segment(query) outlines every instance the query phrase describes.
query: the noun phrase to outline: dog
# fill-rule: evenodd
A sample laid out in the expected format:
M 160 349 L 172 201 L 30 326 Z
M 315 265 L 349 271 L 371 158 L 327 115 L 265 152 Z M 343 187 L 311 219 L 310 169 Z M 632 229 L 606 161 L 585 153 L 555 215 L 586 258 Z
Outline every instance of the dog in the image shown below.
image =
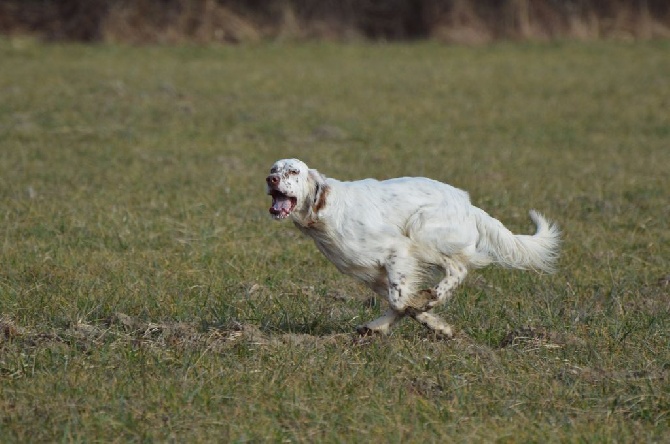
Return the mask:
M 291 219 L 299 230 L 313 239 L 318 249 L 343 273 L 357 278 L 378 294 L 387 298 L 389 307 L 381 317 L 357 327 L 359 335 L 387 334 L 395 322 L 408 315 L 441 338 L 452 338 L 452 327 L 431 311 L 450 300 L 456 287 L 463 282 L 469 270 L 495 264 L 509 268 L 553 272 L 559 254 L 560 232 L 557 226 L 532 209 L 529 214 L 537 229 L 535 235 L 515 235 L 499 221 L 471 203 L 467 192 L 441 182 L 422 177 L 405 177 L 380 181 L 372 179 L 345 182 L 326 177 L 297 159 L 283 159 L 274 163 L 266 180 L 266 192 L 273 198 L 269 212 L 275 220 Z

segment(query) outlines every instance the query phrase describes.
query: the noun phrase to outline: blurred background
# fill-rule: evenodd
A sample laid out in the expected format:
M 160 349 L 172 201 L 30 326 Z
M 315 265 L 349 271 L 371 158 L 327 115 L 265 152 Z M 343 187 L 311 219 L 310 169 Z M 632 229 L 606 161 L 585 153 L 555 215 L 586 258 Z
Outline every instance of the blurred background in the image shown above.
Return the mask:
M 521 40 L 582 39 L 653 39 L 670 37 L 670 0 L 339 0 L 0 0 L 0 33 L 8 35 L 34 35 L 47 40 L 110 42 L 131 44 L 228 43 L 245 43 L 266 40 L 291 40 L 322 39 L 343 41 L 360 40 L 398 40 L 427 39 L 460 44 L 482 44 L 501 39 Z

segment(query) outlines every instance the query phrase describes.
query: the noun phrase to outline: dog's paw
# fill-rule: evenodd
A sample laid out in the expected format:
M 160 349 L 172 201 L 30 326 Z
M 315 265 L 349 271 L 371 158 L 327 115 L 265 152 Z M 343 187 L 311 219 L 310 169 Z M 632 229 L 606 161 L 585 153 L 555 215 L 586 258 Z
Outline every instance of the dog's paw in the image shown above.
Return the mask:
M 356 330 L 358 334 L 362 337 L 368 337 L 380 333 L 368 327 L 364 324 L 365 325 L 360 325 L 356 327 Z
M 453 339 L 454 335 L 453 331 L 451 327 L 447 325 L 444 325 L 434 329 L 433 332 L 434 335 L 437 340 L 448 340 Z
M 451 339 L 453 336 L 453 331 L 451 326 L 439 317 L 429 312 L 418 312 L 412 309 L 408 309 L 407 314 L 425 327 L 438 339 Z
M 363 324 L 356 327 L 356 331 L 360 337 L 378 337 L 387 336 L 390 332 L 388 328 L 370 328 L 367 324 Z
M 375 338 L 383 336 L 381 332 L 370 328 L 365 325 L 360 325 L 356 327 L 356 333 L 353 338 L 352 344 L 358 346 L 362 346 L 367 345 L 374 342 Z

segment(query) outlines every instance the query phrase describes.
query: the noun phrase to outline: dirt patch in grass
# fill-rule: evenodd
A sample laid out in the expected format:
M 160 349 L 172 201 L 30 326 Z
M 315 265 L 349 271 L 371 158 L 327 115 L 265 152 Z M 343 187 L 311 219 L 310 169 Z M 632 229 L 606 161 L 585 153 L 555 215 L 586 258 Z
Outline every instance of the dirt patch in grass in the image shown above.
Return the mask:
M 224 326 L 204 328 L 196 323 L 176 322 L 148 322 L 120 313 L 116 313 L 108 319 L 96 325 L 82 321 L 74 323 L 67 328 L 48 332 L 34 330 L 18 326 L 13 320 L 3 318 L 0 322 L 0 336 L 5 343 L 18 343 L 23 347 L 33 348 L 53 344 L 70 344 L 83 351 L 103 343 L 131 343 L 148 345 L 154 347 L 173 349 L 201 349 L 206 348 L 214 352 L 226 349 L 236 344 L 243 343 L 259 346 L 276 346 L 281 345 L 308 346 L 332 344 L 344 342 L 352 342 L 352 334 L 331 334 L 320 336 L 303 333 L 289 333 L 273 334 L 262 331 L 259 327 L 252 324 L 233 321 Z
M 525 326 L 508 331 L 497 346 L 501 349 L 510 347 L 526 351 L 541 348 L 561 348 L 566 345 L 584 345 L 585 341 L 578 336 L 567 333 L 556 333 L 542 327 Z

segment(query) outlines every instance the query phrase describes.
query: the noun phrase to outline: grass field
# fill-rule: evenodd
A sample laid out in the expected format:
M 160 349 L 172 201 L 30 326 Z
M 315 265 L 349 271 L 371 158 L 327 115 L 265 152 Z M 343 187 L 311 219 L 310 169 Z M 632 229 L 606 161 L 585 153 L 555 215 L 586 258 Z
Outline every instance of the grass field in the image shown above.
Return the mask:
M 670 436 L 670 43 L 503 44 L 473 49 L 425 44 L 407 45 L 319 44 L 194 48 L 43 45 L 30 40 L 0 40 L 0 442 L 439 442 L 667 442 Z M 471 274 L 450 305 L 440 311 L 457 330 L 454 341 L 437 341 L 415 323 L 405 321 L 388 337 L 360 340 L 353 327 L 383 312 L 385 302 L 334 269 L 292 225 L 270 220 L 263 180 L 274 159 L 296 156 L 325 174 L 342 179 L 423 175 L 469 190 L 473 201 L 517 232 L 531 232 L 527 209 L 536 208 L 559 223 L 565 236 L 559 272 L 551 276 L 490 268 Z

